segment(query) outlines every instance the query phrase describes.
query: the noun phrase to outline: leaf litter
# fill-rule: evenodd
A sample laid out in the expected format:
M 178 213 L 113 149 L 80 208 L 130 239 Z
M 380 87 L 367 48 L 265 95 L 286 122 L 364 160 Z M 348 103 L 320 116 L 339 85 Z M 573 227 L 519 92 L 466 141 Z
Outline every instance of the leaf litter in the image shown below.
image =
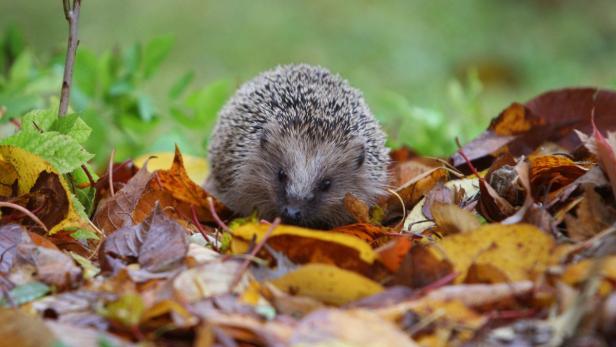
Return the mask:
M 331 230 L 314 230 L 259 220 L 255 217 L 237 218 L 189 177 L 204 177 L 206 164 L 193 158 L 185 163 L 178 148 L 168 169 L 160 161 L 149 169 L 147 156 L 138 159 L 138 171 L 132 163 L 115 164 L 93 183 L 74 187 L 72 177 L 79 168 L 75 157 L 63 160 L 58 150 L 23 148 L 21 138 L 42 136 L 71 138 L 71 150 L 86 159 L 79 146 L 90 130 L 75 117 L 57 119 L 45 111 L 28 115 L 24 133 L 5 141 L 0 149 L 0 293 L 0 338 L 15 345 L 51 345 L 54 340 L 67 346 L 130 345 L 221 346 L 530 346 L 583 345 L 584 340 L 612 346 L 616 336 L 616 98 L 615 92 L 585 88 L 550 91 L 524 104 L 514 103 L 495 118 L 487 130 L 446 161 L 420 157 L 405 148 L 392 151 L 391 194 L 372 207 L 349 194 L 343 202 L 357 222 Z M 89 211 L 86 196 L 96 197 Z

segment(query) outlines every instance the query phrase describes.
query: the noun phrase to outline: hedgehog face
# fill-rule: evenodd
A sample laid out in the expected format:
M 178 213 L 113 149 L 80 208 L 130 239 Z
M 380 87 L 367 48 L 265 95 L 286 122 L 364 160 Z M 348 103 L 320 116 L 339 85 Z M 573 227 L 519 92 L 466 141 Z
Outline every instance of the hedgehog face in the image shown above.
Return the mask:
M 256 155 L 260 173 L 255 176 L 262 177 L 263 199 L 254 207 L 266 218 L 282 217 L 284 223 L 320 228 L 327 228 L 351 221 L 350 216 L 344 207 L 343 200 L 347 192 L 362 198 L 369 194 L 362 189 L 363 166 L 365 155 L 364 145 L 357 139 L 343 143 L 335 143 L 302 137 L 301 134 L 268 134 L 268 140 L 261 141 L 260 148 Z

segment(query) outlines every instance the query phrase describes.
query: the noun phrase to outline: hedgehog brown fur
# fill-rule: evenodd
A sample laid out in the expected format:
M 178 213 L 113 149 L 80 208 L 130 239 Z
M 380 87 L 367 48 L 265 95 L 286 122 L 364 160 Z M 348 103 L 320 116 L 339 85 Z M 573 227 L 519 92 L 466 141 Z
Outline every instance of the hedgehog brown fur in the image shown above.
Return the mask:
M 210 141 L 209 156 L 212 171 L 205 187 L 231 209 L 242 215 L 247 215 L 256 210 L 262 218 L 271 219 L 280 215 L 286 223 L 315 227 L 328 228 L 351 222 L 352 218 L 344 208 L 343 199 L 347 192 L 370 204 L 383 194 L 387 183 L 388 151 L 385 146 L 385 136 L 366 104 L 360 92 L 349 85 L 347 81 L 323 68 L 303 64 L 281 66 L 263 73 L 243 85 L 221 110 Z

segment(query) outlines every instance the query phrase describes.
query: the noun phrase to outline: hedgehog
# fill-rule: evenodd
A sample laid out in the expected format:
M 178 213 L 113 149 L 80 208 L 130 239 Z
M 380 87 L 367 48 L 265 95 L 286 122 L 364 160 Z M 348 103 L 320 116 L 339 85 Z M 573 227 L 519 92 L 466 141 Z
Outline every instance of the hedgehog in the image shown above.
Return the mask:
M 360 91 L 350 86 L 346 80 L 322 67 L 299 64 L 280 66 L 262 73 L 241 86 L 220 111 L 209 142 L 208 155 L 211 165 L 211 172 L 205 184 L 206 190 L 216 197 L 232 210 L 241 215 L 249 215 L 255 212 L 262 218 L 271 220 L 281 216 L 283 223 L 322 229 L 327 229 L 353 222 L 353 216 L 344 208 L 344 197 L 348 192 L 368 204 L 374 204 L 386 190 L 388 179 L 389 152 L 385 145 L 385 135 L 369 109 Z

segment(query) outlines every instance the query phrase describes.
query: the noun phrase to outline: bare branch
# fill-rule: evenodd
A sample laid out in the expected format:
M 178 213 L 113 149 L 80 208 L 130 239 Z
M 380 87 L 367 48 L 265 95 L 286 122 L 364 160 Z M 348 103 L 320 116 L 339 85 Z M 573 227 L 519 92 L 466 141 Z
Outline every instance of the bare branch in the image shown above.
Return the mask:
M 72 7 L 70 4 L 70 0 L 63 0 L 64 11 L 65 17 L 69 25 L 69 30 L 67 50 L 65 61 L 64 72 L 61 90 L 59 110 L 59 115 L 62 116 L 67 113 L 69 103 L 73 71 L 75 56 L 79 41 L 78 40 L 78 23 L 80 11 L 81 0 L 73 0 Z

